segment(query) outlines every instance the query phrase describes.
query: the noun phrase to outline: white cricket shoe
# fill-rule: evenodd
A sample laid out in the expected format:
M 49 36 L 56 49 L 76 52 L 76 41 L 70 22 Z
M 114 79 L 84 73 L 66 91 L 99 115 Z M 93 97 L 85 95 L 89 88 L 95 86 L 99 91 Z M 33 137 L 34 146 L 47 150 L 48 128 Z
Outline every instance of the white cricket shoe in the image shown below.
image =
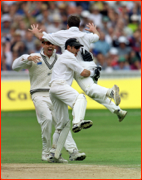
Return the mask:
M 91 127 L 93 124 L 94 123 L 90 120 L 82 120 L 77 124 L 73 124 L 72 130 L 74 133 L 78 132 L 82 129 L 86 129 Z
M 42 154 L 42 156 L 41 160 L 43 161 L 47 161 L 47 159 L 49 155 L 50 154 Z
M 60 156 L 58 160 L 59 163 L 68 163 L 68 161 L 64 159 L 61 155 L 60 153 Z
M 124 119 L 127 114 L 127 111 L 126 111 L 119 109 L 120 110 L 115 110 L 114 113 L 117 114 L 119 122 L 120 122 Z
M 120 104 L 121 100 L 119 93 L 119 87 L 116 85 L 114 85 L 110 90 L 109 88 L 106 95 L 110 98 L 114 99 L 115 104 L 118 106 Z
M 60 153 L 59 159 L 57 159 L 54 157 L 55 153 L 51 153 L 51 151 L 47 159 L 47 161 L 50 163 L 68 163 L 68 161 L 64 159 L 61 155 Z
M 72 161 L 81 161 L 85 159 L 86 158 L 86 154 L 84 153 L 79 153 L 79 151 L 74 149 L 73 152 L 74 153 L 70 153 L 69 160 Z

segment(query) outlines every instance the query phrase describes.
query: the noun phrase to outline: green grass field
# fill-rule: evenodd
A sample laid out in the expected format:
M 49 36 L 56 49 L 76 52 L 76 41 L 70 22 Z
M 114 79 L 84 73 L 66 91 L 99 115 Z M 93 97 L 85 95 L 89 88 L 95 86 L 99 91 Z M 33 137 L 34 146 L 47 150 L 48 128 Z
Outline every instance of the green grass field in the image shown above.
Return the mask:
M 73 133 L 73 136 L 77 144 L 79 150 L 86 153 L 87 156 L 85 160 L 81 162 L 71 162 L 69 163 L 104 165 L 110 165 L 132 167 L 140 167 L 141 163 L 141 110 L 139 109 L 128 110 L 128 114 L 124 120 L 120 124 L 118 121 L 116 115 L 112 114 L 107 110 L 87 110 L 85 119 L 93 120 L 93 126 L 89 129 L 83 130 L 78 133 Z M 41 140 L 40 126 L 37 122 L 36 118 L 35 111 L 17 111 L 15 112 L 2 112 L 1 115 L 1 163 L 47 163 L 41 161 L 41 151 L 42 147 Z M 62 153 L 64 158 L 68 159 L 69 157 L 68 153 L 63 149 Z M 70 119 L 72 119 L 71 112 L 70 110 Z

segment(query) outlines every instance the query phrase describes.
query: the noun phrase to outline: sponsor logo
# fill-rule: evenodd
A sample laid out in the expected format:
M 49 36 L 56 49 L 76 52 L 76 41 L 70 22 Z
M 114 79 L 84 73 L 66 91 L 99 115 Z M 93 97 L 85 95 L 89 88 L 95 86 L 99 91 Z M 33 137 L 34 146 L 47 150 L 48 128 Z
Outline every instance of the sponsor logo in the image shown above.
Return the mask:
M 26 100 L 31 99 L 31 98 L 30 94 L 28 94 L 25 92 L 18 92 L 17 94 L 15 90 L 10 90 L 7 92 L 7 96 L 10 101 L 16 101 L 17 99 L 22 101 Z

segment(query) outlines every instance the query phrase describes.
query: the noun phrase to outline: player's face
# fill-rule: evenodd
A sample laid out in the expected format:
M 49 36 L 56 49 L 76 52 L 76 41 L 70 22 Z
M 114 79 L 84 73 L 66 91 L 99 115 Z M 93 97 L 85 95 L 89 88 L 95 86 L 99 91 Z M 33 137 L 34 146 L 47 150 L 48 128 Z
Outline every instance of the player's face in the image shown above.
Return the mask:
M 80 48 L 79 46 L 72 46 L 71 48 L 71 52 L 76 56 L 77 56 L 77 54 Z
M 45 42 L 45 41 L 42 42 L 42 46 L 44 50 L 44 52 L 47 54 L 45 55 L 52 56 L 53 52 L 55 48 L 55 45 L 54 45 L 48 41 Z

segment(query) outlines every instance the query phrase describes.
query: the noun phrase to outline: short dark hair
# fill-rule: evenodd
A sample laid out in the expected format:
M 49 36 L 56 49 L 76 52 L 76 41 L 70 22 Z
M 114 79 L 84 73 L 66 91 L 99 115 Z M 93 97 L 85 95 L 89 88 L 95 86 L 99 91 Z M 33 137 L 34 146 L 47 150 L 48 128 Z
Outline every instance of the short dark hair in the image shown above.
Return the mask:
M 68 26 L 71 27 L 76 26 L 74 27 L 79 27 L 80 23 L 80 18 L 78 16 L 72 15 L 70 16 L 69 17 L 67 21 Z

